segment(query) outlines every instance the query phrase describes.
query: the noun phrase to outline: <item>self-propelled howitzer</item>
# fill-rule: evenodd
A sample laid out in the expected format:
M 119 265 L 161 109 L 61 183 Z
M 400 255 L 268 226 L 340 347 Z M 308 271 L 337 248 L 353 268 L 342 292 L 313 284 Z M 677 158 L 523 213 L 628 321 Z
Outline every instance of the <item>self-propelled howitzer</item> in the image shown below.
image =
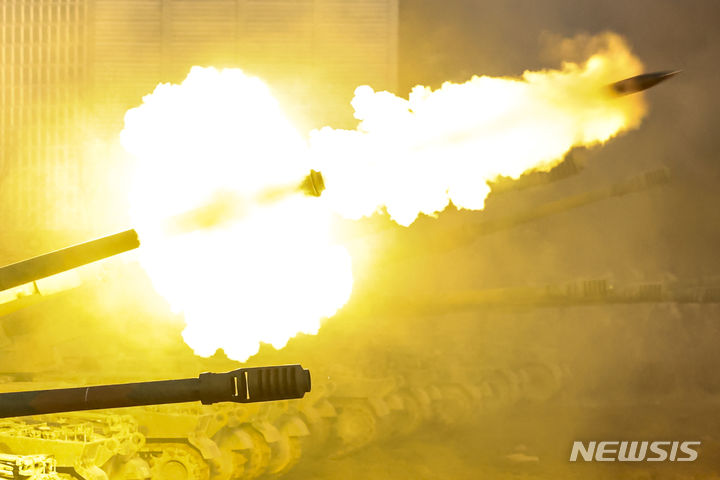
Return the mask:
M 206 405 L 221 402 L 248 403 L 302 398 L 311 388 L 310 373 L 299 365 L 285 365 L 237 369 L 223 373 L 202 373 L 197 378 L 92 386 L 87 387 L 0 393 L 0 418 L 100 409 L 179 403 L 199 401 Z M 53 292 L 73 288 L 77 284 L 52 285 L 51 279 L 61 277 L 82 267 L 138 248 L 140 244 L 137 231 L 130 229 L 125 231 L 14 263 L 0 268 L 0 315 L 24 306 Z M 300 185 L 268 193 L 268 201 L 298 191 L 311 196 L 319 196 L 324 188 L 322 177 L 319 172 L 312 171 Z

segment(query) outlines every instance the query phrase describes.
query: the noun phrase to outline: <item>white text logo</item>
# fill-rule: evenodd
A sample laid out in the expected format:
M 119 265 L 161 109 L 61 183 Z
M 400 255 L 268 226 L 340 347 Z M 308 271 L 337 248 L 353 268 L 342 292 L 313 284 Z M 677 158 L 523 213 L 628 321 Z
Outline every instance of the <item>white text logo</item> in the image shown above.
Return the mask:
M 699 441 L 602 441 L 598 442 L 594 441 L 586 442 L 574 441 L 570 457 L 570 462 L 576 462 L 579 458 L 587 462 L 595 461 L 600 462 L 639 462 L 643 461 L 654 462 L 673 461 L 682 462 L 692 462 L 698 458 L 697 448 L 702 443 Z

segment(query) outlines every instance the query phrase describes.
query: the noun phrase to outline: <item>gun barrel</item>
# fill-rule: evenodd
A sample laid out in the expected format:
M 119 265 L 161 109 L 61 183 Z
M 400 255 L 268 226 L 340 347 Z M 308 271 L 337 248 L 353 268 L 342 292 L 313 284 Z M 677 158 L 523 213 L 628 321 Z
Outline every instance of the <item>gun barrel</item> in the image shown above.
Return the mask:
M 5 393 L 0 394 L 0 418 L 56 413 L 72 411 L 127 407 L 200 401 L 204 404 L 223 402 L 247 403 L 302 398 L 311 388 L 310 372 L 299 365 L 284 365 L 264 367 L 243 368 L 223 373 L 203 373 L 197 378 L 145 382 L 60 389 Z
M 136 230 L 130 230 L 126 231 L 69 247 L 5 266 L 0 268 L 0 291 L 8 289 L 60 273 L 137 248 L 140 244 Z

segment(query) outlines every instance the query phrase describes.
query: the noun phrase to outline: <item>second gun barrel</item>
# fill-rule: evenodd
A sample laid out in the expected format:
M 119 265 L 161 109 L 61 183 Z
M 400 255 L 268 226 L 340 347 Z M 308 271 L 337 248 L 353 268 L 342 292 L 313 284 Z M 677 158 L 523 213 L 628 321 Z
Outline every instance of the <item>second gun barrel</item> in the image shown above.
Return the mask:
M 5 266 L 0 268 L 0 291 L 15 287 L 57 274 L 100 260 L 140 247 L 137 231 L 131 229 L 119 233 L 69 247 Z
M 57 413 L 73 411 L 140 406 L 200 401 L 204 404 L 223 402 L 247 403 L 302 398 L 310 389 L 310 373 L 299 365 L 282 365 L 265 367 L 243 368 L 223 373 L 204 373 L 195 378 L 106 385 L 6 393 L 0 393 L 0 418 Z

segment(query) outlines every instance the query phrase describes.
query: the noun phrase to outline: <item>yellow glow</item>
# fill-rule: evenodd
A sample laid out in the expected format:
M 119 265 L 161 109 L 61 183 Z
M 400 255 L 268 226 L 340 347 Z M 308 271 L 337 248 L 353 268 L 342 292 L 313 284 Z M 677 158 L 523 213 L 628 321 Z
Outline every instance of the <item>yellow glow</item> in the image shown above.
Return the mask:
M 574 146 L 586 146 L 606 141 L 620 131 L 638 126 L 646 110 L 642 95 L 637 94 L 619 98 L 609 97 L 607 86 L 616 81 L 641 73 L 642 65 L 630 52 L 619 36 L 607 34 L 600 38 L 601 48 L 583 64 L 564 63 L 561 70 L 526 71 L 521 78 L 474 77 L 464 84 L 446 83 L 436 91 L 420 86 L 414 88 L 407 100 L 386 92 L 375 92 L 367 86 L 357 88 L 352 104 L 361 123 L 356 131 L 338 130 L 326 127 L 311 134 L 311 145 L 316 168 L 324 173 L 327 190 L 324 194 L 338 212 L 350 218 L 368 216 L 384 208 L 396 222 L 408 226 L 421 213 L 432 215 L 443 210 L 451 201 L 459 208 L 482 209 L 489 190 L 487 182 L 499 176 L 516 178 L 528 170 L 549 170 Z
M 464 84 L 447 83 L 435 91 L 418 85 L 407 99 L 359 86 L 352 104 L 361 125 L 354 131 L 325 128 L 312 132 L 307 143 L 288 121 L 263 82 L 236 69 L 193 68 L 182 85 L 159 85 L 140 107 L 128 111 L 121 141 L 138 160 L 131 200 L 131 218 L 142 239 L 141 261 L 158 289 L 186 319 L 185 339 L 198 355 L 211 355 L 220 347 L 232 358 L 244 360 L 257 351 L 260 341 L 282 347 L 296 332 L 316 333 L 322 318 L 331 316 L 348 300 L 352 284 L 351 261 L 346 250 L 332 242 L 329 227 L 333 211 L 354 219 L 385 209 L 398 224 L 409 225 L 422 213 L 433 215 L 452 202 L 460 208 L 481 209 L 490 190 L 487 183 L 499 176 L 516 178 L 528 170 L 552 168 L 571 147 L 603 142 L 625 129 L 636 127 L 647 110 L 640 94 L 614 98 L 608 94 L 608 84 L 642 72 L 642 66 L 618 36 L 604 35 L 602 48 L 583 64 L 567 63 L 559 70 L 525 72 L 521 78 L 474 77 Z M 322 171 L 327 189 L 321 199 L 270 193 L 291 191 L 286 187 L 299 184 L 311 168 Z
M 329 230 L 330 212 L 323 199 L 292 195 L 268 204 L 256 201 L 266 190 L 283 185 L 298 184 L 309 171 L 304 141 L 287 120 L 265 84 L 236 69 L 219 70 L 194 67 L 182 85 L 159 85 L 141 106 L 128 112 L 121 142 L 137 159 L 134 187 L 131 196 L 131 219 L 141 238 L 140 258 L 158 291 L 167 298 L 175 310 L 183 312 L 187 325 L 183 337 L 198 355 L 209 356 L 221 347 L 230 357 L 243 361 L 258 350 L 259 342 L 268 342 L 279 348 L 298 332 L 316 333 L 322 319 L 331 315 L 348 300 L 352 283 L 350 259 L 345 249 L 332 243 Z M 180 234 L 167 227 L 169 221 L 181 219 Z M 239 204 L 234 209 L 225 208 L 228 198 Z M 199 229 L 185 228 L 197 224 Z

